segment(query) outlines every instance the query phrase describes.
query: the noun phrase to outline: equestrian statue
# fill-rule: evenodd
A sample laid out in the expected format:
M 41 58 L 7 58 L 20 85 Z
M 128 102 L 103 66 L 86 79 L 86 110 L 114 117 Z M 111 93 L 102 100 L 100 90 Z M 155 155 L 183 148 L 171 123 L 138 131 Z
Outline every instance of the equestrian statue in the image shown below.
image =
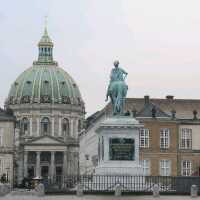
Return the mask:
M 112 105 L 112 111 L 113 115 L 123 115 L 123 108 L 125 101 L 125 100 L 127 93 L 128 87 L 125 82 L 125 79 L 128 73 L 121 68 L 119 68 L 119 61 L 114 61 L 114 67 L 111 71 L 110 78 L 110 82 L 107 90 L 106 99 L 107 102 L 108 98 L 109 97 L 110 97 Z

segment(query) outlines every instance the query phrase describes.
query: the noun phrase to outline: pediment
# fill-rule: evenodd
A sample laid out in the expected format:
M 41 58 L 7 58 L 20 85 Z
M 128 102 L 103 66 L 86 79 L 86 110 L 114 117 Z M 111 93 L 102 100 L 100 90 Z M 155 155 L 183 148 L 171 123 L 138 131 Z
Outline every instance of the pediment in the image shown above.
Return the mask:
M 38 138 L 33 139 L 25 144 L 38 145 L 44 145 L 42 144 L 47 145 L 63 145 L 64 143 L 64 142 L 53 137 L 47 136 L 43 136 Z

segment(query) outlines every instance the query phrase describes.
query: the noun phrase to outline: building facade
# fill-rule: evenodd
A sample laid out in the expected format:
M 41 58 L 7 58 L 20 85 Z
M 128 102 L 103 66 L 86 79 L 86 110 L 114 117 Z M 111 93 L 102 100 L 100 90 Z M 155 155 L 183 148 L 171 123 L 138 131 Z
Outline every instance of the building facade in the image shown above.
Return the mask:
M 7 112 L 3 111 L 5 110 L 0 109 L 0 178 L 2 179 L 3 175 L 6 180 L 7 181 L 13 185 L 14 166 L 13 167 L 14 153 L 14 133 L 15 123 L 15 119 L 12 114 L 13 113 Z
M 26 70 L 16 79 L 12 85 L 7 99 L 5 105 L 6 108 L 12 110 L 15 117 L 16 117 L 15 140 L 15 146 L 16 150 L 14 163 L 15 167 L 15 178 L 19 184 L 23 178 L 39 176 L 51 178 L 62 176 L 68 174 L 77 174 L 79 170 L 78 164 L 79 160 L 78 156 L 79 150 L 78 134 L 81 130 L 84 119 L 85 111 L 84 104 L 78 86 L 73 79 L 68 73 L 58 66 L 58 63 L 53 60 L 53 44 L 45 28 L 44 33 L 38 44 L 39 51 L 38 60 L 33 62 L 32 66 Z
M 140 123 L 144 125 L 144 128 L 140 129 L 140 161 L 145 175 L 160 176 L 181 176 L 200 175 L 200 138 L 199 134 L 200 128 L 200 121 L 198 118 L 198 112 L 200 112 L 200 100 L 174 99 L 173 96 L 167 96 L 166 99 L 150 99 L 148 95 L 143 98 L 133 99 L 126 99 L 125 108 L 125 114 L 130 115 L 140 121 Z M 111 108 L 108 104 L 103 110 L 94 114 L 87 119 L 88 124 L 85 132 L 80 137 L 80 163 L 81 173 L 95 173 L 95 167 L 97 164 L 97 138 L 95 130 L 99 123 L 107 117 L 111 115 Z

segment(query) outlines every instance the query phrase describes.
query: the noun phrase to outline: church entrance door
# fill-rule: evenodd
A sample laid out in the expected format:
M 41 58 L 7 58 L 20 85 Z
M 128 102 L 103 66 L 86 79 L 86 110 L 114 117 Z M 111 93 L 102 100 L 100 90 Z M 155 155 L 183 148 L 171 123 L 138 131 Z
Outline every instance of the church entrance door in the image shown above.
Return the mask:
M 62 167 L 60 166 L 56 166 L 56 181 L 58 184 L 62 182 Z
M 35 170 L 34 166 L 29 166 L 28 169 L 28 177 L 31 178 L 35 177 Z
M 49 166 L 41 166 L 41 174 L 42 178 L 47 179 L 48 179 L 49 173 Z

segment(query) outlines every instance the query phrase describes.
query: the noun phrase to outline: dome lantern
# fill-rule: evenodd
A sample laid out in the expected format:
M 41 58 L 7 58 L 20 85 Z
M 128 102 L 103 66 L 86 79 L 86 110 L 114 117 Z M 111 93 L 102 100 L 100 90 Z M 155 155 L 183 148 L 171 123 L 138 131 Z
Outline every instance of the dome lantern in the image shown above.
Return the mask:
M 54 61 L 53 60 L 53 46 L 54 46 L 52 41 L 48 34 L 47 27 L 45 24 L 44 32 L 38 44 L 38 48 L 39 52 L 38 56 L 38 60 L 33 63 L 33 64 L 37 65 L 44 64 L 46 65 L 51 64 L 56 65 L 58 64 Z

